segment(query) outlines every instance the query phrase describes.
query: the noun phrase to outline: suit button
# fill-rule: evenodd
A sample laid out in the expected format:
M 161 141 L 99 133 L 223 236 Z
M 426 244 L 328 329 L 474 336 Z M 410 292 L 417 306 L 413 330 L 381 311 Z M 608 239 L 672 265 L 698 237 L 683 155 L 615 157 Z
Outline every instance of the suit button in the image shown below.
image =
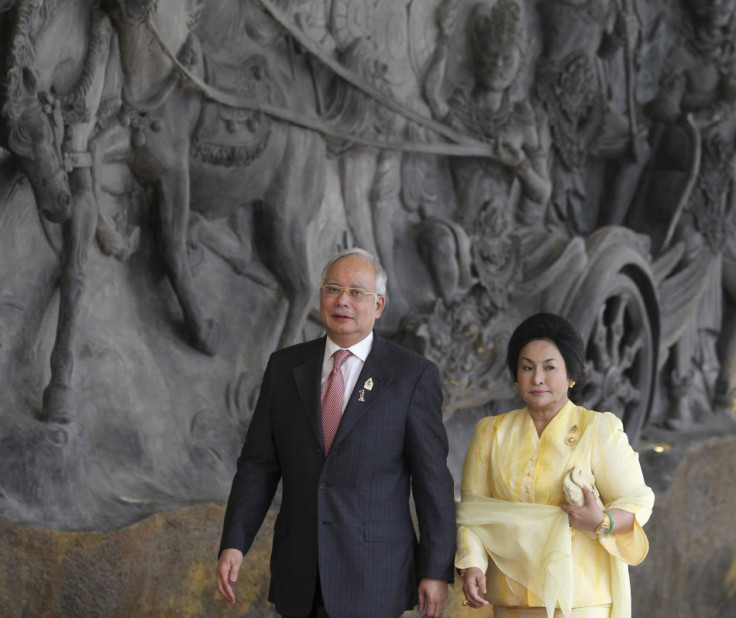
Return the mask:
M 327 484 L 325 483 L 320 483 L 319 488 L 320 490 L 325 489 L 327 488 Z

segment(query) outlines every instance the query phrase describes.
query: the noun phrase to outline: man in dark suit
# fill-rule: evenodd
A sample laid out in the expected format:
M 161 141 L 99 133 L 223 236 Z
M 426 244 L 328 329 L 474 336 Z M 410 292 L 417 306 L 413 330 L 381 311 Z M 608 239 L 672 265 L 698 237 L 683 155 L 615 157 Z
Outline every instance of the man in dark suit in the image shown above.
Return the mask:
M 248 550 L 270 506 L 280 479 L 283 483 L 281 507 L 274 526 L 269 597 L 282 617 L 395 618 L 416 605 L 430 618 L 439 616 L 446 605 L 455 549 L 455 511 L 453 481 L 446 464 L 448 442 L 441 416 L 442 399 L 438 368 L 423 357 L 374 334 L 373 328 L 385 305 L 386 273 L 374 257 L 361 249 L 353 249 L 339 254 L 324 267 L 320 292 L 320 315 L 328 336 L 277 351 L 271 356 L 261 386 L 260 394 L 238 463 L 225 516 L 217 573 L 219 592 L 234 604 L 233 586 Z M 321 391 L 332 378 L 333 353 L 342 349 L 352 352 L 339 367 L 345 387 L 334 440 L 323 434 Z M 417 540 L 410 511 L 410 492 L 414 500 L 419 532 Z

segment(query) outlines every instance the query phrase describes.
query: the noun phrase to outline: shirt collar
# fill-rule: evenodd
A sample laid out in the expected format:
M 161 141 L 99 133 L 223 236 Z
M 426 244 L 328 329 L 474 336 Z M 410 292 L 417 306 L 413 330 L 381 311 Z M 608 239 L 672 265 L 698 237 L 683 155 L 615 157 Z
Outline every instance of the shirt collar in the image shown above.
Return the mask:
M 365 338 L 347 349 L 362 362 L 365 362 L 371 350 L 374 335 L 372 330 Z M 343 349 L 335 343 L 327 336 L 323 362 L 330 358 L 338 349 Z

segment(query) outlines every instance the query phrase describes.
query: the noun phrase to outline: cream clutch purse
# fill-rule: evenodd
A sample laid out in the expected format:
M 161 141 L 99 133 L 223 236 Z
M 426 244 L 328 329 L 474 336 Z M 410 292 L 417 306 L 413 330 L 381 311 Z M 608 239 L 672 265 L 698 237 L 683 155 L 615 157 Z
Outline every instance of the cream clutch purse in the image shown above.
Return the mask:
M 598 504 L 604 509 L 598 490 L 595 486 L 595 479 L 592 473 L 585 471 L 575 465 L 563 478 L 563 482 L 562 486 L 564 498 L 568 504 L 580 507 L 584 507 L 584 496 L 582 488 L 588 488 L 593 494 Z

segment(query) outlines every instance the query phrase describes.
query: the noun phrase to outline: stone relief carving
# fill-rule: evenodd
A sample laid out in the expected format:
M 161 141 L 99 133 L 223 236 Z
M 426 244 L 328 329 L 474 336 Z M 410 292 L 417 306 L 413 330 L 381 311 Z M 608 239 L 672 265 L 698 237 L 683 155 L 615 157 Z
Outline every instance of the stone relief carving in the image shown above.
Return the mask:
M 271 68 L 265 55 L 252 57 L 240 66 L 219 65 L 210 59 L 207 64 L 198 38 L 191 30 L 201 6 L 199 2 L 122 2 L 106 4 L 118 34 L 125 82 L 123 94 L 123 124 L 132 128 L 129 164 L 137 181 L 153 190 L 161 224 L 162 255 L 166 270 L 182 309 L 187 332 L 194 348 L 209 355 L 216 353 L 219 335 L 216 322 L 203 314 L 185 254 L 190 208 L 207 216 L 228 214 L 244 207 L 257 208 L 261 223 L 258 234 L 273 273 L 285 290 L 289 306 L 279 345 L 297 342 L 312 293 L 304 232 L 322 201 L 323 183 L 324 140 L 317 133 L 273 120 L 257 110 L 232 110 L 210 103 L 181 84 L 180 77 L 166 52 L 173 52 L 190 71 L 219 89 L 221 83 L 238 94 L 285 108 L 305 102 L 297 83 L 289 84 L 290 100 L 277 67 Z M 163 33 L 159 47 L 146 22 Z M 173 32 L 164 26 L 172 20 L 183 25 Z M 212 193 L 216 190 L 217 198 L 213 204 Z
M 646 132 L 638 121 L 634 92 L 634 50 L 640 26 L 631 2 L 611 0 L 565 0 L 539 2 L 537 7 L 545 27 L 542 32 L 543 44 L 535 72 L 535 93 L 541 102 L 551 134 L 554 156 L 551 174 L 555 179 L 551 204 L 548 214 L 550 221 L 567 228 L 573 234 L 588 234 L 601 225 L 622 223 L 646 155 Z M 610 93 L 627 93 L 622 101 L 617 101 Z M 604 167 L 602 173 L 595 170 L 595 162 Z
M 378 254 L 390 273 L 389 308 L 380 324 L 384 334 L 417 348 L 441 366 L 449 422 L 466 409 L 508 407 L 516 395 L 504 368 L 505 341 L 517 321 L 538 309 L 562 313 L 576 322 L 589 345 L 587 404 L 619 413 L 634 440 L 648 421 L 685 429 L 719 406 L 733 410 L 736 318 L 721 306 L 736 303 L 733 200 L 734 146 L 733 0 L 671 7 L 658 0 L 331 0 L 265 0 L 234 3 L 221 0 L 19 0 L 0 5 L 3 73 L 0 97 L 0 233 L 26 239 L 2 273 L 0 366 L 7 368 L 8 416 L 5 469 L 24 470 L 1 489 L 0 514 L 69 526 L 94 525 L 96 511 L 116 522 L 168 504 L 226 493 L 212 478 L 224 478 L 247 424 L 263 365 L 271 349 L 320 332 L 312 317 L 318 271 L 324 258 L 341 246 L 358 244 Z M 49 468 L 84 497 L 65 514 L 43 505 L 43 471 Z M 20 263 L 38 284 L 22 287 L 9 273 Z M 100 473 L 91 471 L 95 450 L 106 453 Z M 41 453 L 34 466 L 25 461 L 25 451 Z
M 664 390 L 670 394 L 671 413 L 666 422 L 675 429 L 690 426 L 696 417 L 707 417 L 718 400 L 732 398 L 733 378 L 726 372 L 722 373 L 717 346 L 724 320 L 732 321 L 731 312 L 723 313 L 725 269 L 730 268 L 736 216 L 733 204 L 735 115 L 736 91 L 733 87 L 736 62 L 734 51 L 734 1 L 724 2 L 686 2 L 687 16 L 665 61 L 658 94 L 647 105 L 648 114 L 657 125 L 657 141 L 662 151 L 689 136 L 694 145 L 682 154 L 698 157 L 694 164 L 683 160 L 678 166 L 690 172 L 685 186 L 673 185 L 683 193 L 673 193 L 671 202 L 679 206 L 672 214 L 671 237 L 684 245 L 683 254 L 674 271 L 697 273 L 698 285 L 691 289 L 690 316 L 672 349 L 668 365 L 669 381 Z M 631 217 L 635 224 L 641 224 L 646 216 L 642 209 L 636 209 Z M 723 341 L 722 350 L 731 350 L 731 342 Z M 661 299 L 666 306 L 671 296 Z
M 447 102 L 443 98 L 437 74 L 444 74 L 450 25 L 458 6 L 457 2 L 450 2 L 441 26 L 443 34 L 427 76 L 427 94 L 431 108 L 447 122 L 468 133 L 475 132 L 490 144 L 492 160 L 462 157 L 454 158 L 451 165 L 456 197 L 454 220 L 437 217 L 425 219 L 420 230 L 420 249 L 433 275 L 440 295 L 448 303 L 458 294 L 464 295 L 473 283 L 480 283 L 487 293 L 487 302 L 499 309 L 507 308 L 509 294 L 521 276 L 518 243 L 513 236 L 513 225 L 519 217 L 533 223 L 534 216 L 523 210 L 522 202 L 544 205 L 549 197 L 551 185 L 547 169 L 547 152 L 539 139 L 534 111 L 526 100 L 514 100 L 511 90 L 517 80 L 527 47 L 521 6 L 517 2 L 505 1 L 492 6 L 480 2 L 473 7 L 468 18 L 468 34 L 473 80 L 469 85 L 458 87 Z
M 85 266 L 90 243 L 96 232 L 102 251 L 126 260 L 137 244 L 138 231 L 134 230 L 128 238 L 121 237 L 109 215 L 102 208 L 100 179 L 92 175 L 94 149 L 90 144 L 98 131 L 108 123 L 119 93 L 114 73 L 120 69 L 111 23 L 98 7 L 83 2 L 66 4 L 61 9 L 79 17 L 72 20 L 75 29 L 73 42 L 60 51 L 49 43 L 63 34 L 49 22 L 56 13 L 37 2 L 19 7 L 16 35 L 10 39 L 9 64 L 3 109 L 3 115 L 7 123 L 7 145 L 11 153 L 17 155 L 33 189 L 41 214 L 51 223 L 62 223 L 60 293 L 56 339 L 51 356 L 51 378 L 44 391 L 40 419 L 64 422 L 70 414 L 68 396 L 74 359 L 73 344 L 76 325 L 85 285 Z

